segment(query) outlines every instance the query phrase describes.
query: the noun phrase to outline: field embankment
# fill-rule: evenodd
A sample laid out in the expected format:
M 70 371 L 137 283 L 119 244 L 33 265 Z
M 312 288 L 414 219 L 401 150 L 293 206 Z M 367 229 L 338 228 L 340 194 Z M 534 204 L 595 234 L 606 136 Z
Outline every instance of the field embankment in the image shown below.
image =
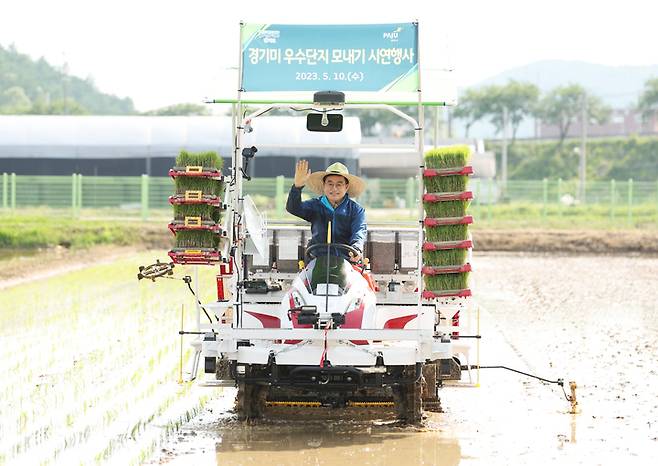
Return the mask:
M 82 265 L 101 260 L 109 260 L 118 253 L 148 249 L 167 250 L 172 244 L 172 237 L 163 220 L 146 222 L 131 220 L 79 220 L 61 217 L 51 218 L 44 216 L 16 216 L 4 218 L 0 226 L 0 259 L 3 265 L 0 269 L 0 281 L 5 281 L 56 267 Z M 475 251 L 497 251 L 596 254 L 658 254 L 658 228 L 579 228 L 577 224 L 570 228 L 549 228 L 536 225 L 515 225 L 507 223 L 484 224 L 476 223 L 472 231 Z
M 3 218 L 0 224 L 0 251 L 4 250 L 50 248 L 59 246 L 66 248 L 83 248 L 92 246 L 109 244 L 121 246 L 138 245 L 158 247 L 160 243 L 169 239 L 169 233 L 164 223 L 147 223 L 130 220 L 102 220 L 78 219 L 63 217 L 17 215 Z
M 532 229 L 473 229 L 474 251 L 542 252 L 612 254 L 658 254 L 658 231 L 652 230 L 554 230 Z

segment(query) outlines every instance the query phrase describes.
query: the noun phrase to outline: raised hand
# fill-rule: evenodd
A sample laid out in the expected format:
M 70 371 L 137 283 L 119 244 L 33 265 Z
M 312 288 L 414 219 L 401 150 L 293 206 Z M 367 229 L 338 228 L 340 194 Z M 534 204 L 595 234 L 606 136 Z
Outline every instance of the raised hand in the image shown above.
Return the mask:
M 303 187 L 306 183 L 309 177 L 311 172 L 309 168 L 308 160 L 299 160 L 296 164 L 294 183 L 295 187 L 299 188 Z

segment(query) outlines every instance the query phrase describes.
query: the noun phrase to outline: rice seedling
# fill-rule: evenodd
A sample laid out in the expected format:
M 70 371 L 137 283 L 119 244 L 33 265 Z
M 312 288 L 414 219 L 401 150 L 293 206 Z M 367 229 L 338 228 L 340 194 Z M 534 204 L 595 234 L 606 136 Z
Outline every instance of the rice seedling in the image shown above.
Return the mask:
M 186 191 L 201 191 L 203 195 L 214 195 L 222 197 L 223 193 L 224 185 L 221 181 L 210 178 L 196 177 L 180 176 L 175 179 L 176 194 L 184 195 Z
M 205 195 L 222 195 L 223 183 L 209 178 L 194 176 L 178 176 L 175 181 L 177 194 L 183 194 L 187 191 L 200 191 Z M 179 248 L 214 248 L 218 246 L 219 240 L 215 234 L 205 230 L 176 231 L 175 245 Z M 174 218 L 181 221 L 188 217 L 201 217 L 202 221 L 211 221 L 218 222 L 220 218 L 220 208 L 204 204 L 174 204 Z M 214 152 L 190 153 L 182 150 L 176 160 L 176 166 L 200 166 L 206 168 L 222 168 L 222 159 Z
M 453 249 L 430 251 L 423 251 L 423 264 L 431 266 L 446 266 L 463 265 L 466 260 L 468 252 L 467 249 L 463 249 Z
M 470 157 L 470 149 L 466 146 L 460 145 L 433 149 L 425 153 L 425 164 L 426 168 L 441 169 L 457 169 L 466 166 Z M 444 192 L 460 192 L 465 191 L 468 181 L 468 176 L 464 175 L 450 175 L 448 176 L 442 176 L 424 177 L 426 192 L 435 193 Z
M 461 217 L 465 216 L 469 205 L 470 205 L 470 201 L 444 201 L 440 202 L 423 202 L 427 217 L 435 218 L 450 217 Z
M 468 224 L 459 224 L 457 225 L 434 226 L 425 228 L 425 236 L 427 240 L 432 242 L 451 241 L 465 240 L 468 239 Z
M 205 204 L 190 204 L 186 205 L 173 205 L 174 217 L 177 220 L 183 221 L 186 216 L 189 217 L 196 216 L 200 217 L 204 220 L 218 222 L 221 217 L 222 210 L 217 207 Z
M 193 309 L 193 298 L 171 283 L 149 283 L 147 287 L 137 286 L 134 277 L 135 265 L 153 260 L 151 253 L 101 266 L 98 266 L 3 290 L 3 299 L 0 305 L 0 335 L 4 357 L 0 359 L 0 392 L 3 401 L 0 405 L 0 464 L 91 464 L 106 462 L 117 464 L 135 464 L 144 450 L 144 444 L 157 445 L 163 430 L 152 426 L 153 422 L 169 423 L 184 419 L 182 414 L 199 405 L 202 395 L 176 384 L 179 357 L 177 331 L 180 324 L 180 306 L 173 303 L 184 301 Z M 39 358 L 34 357 L 34 335 L 38 335 L 41 350 Z M 200 269 L 201 278 L 212 281 L 212 269 Z M 207 301 L 213 290 L 205 290 L 200 298 Z M 192 313 L 188 313 L 186 326 L 194 323 Z M 192 353 L 188 348 L 183 359 L 191 357 Z
M 425 166 L 428 168 L 440 169 L 457 168 L 463 168 L 467 163 L 470 156 L 470 149 L 466 146 L 451 146 L 447 147 L 432 149 L 425 154 Z M 466 190 L 468 180 L 468 176 L 464 175 L 450 175 L 448 176 L 442 176 L 424 177 L 425 189 L 427 193 L 445 193 L 462 192 Z M 464 216 L 469 203 L 468 201 L 446 201 L 433 203 L 427 202 L 423 203 L 429 217 Z
M 442 274 L 424 277 L 425 281 L 425 288 L 428 290 L 438 291 L 466 289 L 468 286 L 469 273 L 456 273 L 452 274 Z
M 437 148 L 427 151 L 424 156 L 426 168 L 442 169 L 451 168 L 460 168 L 466 166 L 470 156 L 470 149 L 465 145 L 456 145 L 452 146 Z
M 215 233 L 205 230 L 186 230 L 182 231 L 177 231 L 175 239 L 175 247 L 180 248 L 215 248 L 219 247 L 220 237 Z
M 468 175 L 451 175 L 449 176 L 444 176 L 424 177 L 425 188 L 427 192 L 432 193 L 461 192 L 465 191 L 468 184 Z
M 214 168 L 221 169 L 223 166 L 223 159 L 218 156 L 217 153 L 213 151 L 193 153 L 182 150 L 177 157 L 175 163 L 176 167 L 199 166 L 206 168 Z

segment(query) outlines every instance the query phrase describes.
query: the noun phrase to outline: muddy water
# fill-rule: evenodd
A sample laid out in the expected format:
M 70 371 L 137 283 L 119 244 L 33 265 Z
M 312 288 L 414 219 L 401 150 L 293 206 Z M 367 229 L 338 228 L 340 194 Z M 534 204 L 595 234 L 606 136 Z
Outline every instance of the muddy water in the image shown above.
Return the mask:
M 579 414 L 573 415 L 560 387 L 501 370 L 472 371 L 471 381 L 480 381 L 479 386 L 446 386 L 441 393 L 445 413 L 429 413 L 422 427 L 398 427 L 389 411 L 339 411 L 319 409 L 269 411 L 267 420 L 251 427 L 235 421 L 230 412 L 232 390 L 226 390 L 199 416 L 186 425 L 152 459 L 148 464 L 176 464 L 240 465 L 263 464 L 329 465 L 350 464 L 380 465 L 601 464 L 656 464 L 658 445 L 658 258 L 587 256 L 550 257 L 541 255 L 481 254 L 475 260 L 474 287 L 483 309 L 481 365 L 504 365 L 552 379 L 575 380 L 578 385 Z
M 255 465 L 285 464 L 310 465 L 334 465 L 347 464 L 356 461 L 362 464 L 399 465 L 402 458 L 410 464 L 425 465 L 456 465 L 460 463 L 461 453 L 458 441 L 453 438 L 440 438 L 434 429 L 417 429 L 396 426 L 391 413 L 364 413 L 347 410 L 342 412 L 339 419 L 334 412 L 310 408 L 306 411 L 298 410 L 294 413 L 270 413 L 267 420 L 257 425 L 244 425 L 232 419 L 209 421 L 206 417 L 212 415 L 207 412 L 181 430 L 177 439 L 160 452 L 159 458 L 162 463 L 180 465 L 190 464 Z

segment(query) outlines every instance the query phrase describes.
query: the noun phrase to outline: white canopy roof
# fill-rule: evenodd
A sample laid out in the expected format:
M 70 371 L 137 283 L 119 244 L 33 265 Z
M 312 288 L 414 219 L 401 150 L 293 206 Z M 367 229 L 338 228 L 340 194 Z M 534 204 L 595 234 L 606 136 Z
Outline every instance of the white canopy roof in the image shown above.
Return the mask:
M 157 117 L 135 116 L 72 116 L 10 115 L 0 117 L 0 158 L 137 158 L 175 156 L 180 149 L 192 151 L 214 150 L 224 157 L 230 156 L 232 148 L 231 118 L 227 116 L 192 117 L 178 116 Z M 243 146 L 256 145 L 259 149 L 258 156 L 288 155 L 357 158 L 357 151 L 352 149 L 308 148 L 310 144 L 359 144 L 361 140 L 360 124 L 357 117 L 345 117 L 343 131 L 338 133 L 312 133 L 305 130 L 305 117 L 273 116 L 263 116 L 254 120 L 252 124 L 254 131 L 243 136 Z M 307 145 L 296 149 L 294 145 Z

